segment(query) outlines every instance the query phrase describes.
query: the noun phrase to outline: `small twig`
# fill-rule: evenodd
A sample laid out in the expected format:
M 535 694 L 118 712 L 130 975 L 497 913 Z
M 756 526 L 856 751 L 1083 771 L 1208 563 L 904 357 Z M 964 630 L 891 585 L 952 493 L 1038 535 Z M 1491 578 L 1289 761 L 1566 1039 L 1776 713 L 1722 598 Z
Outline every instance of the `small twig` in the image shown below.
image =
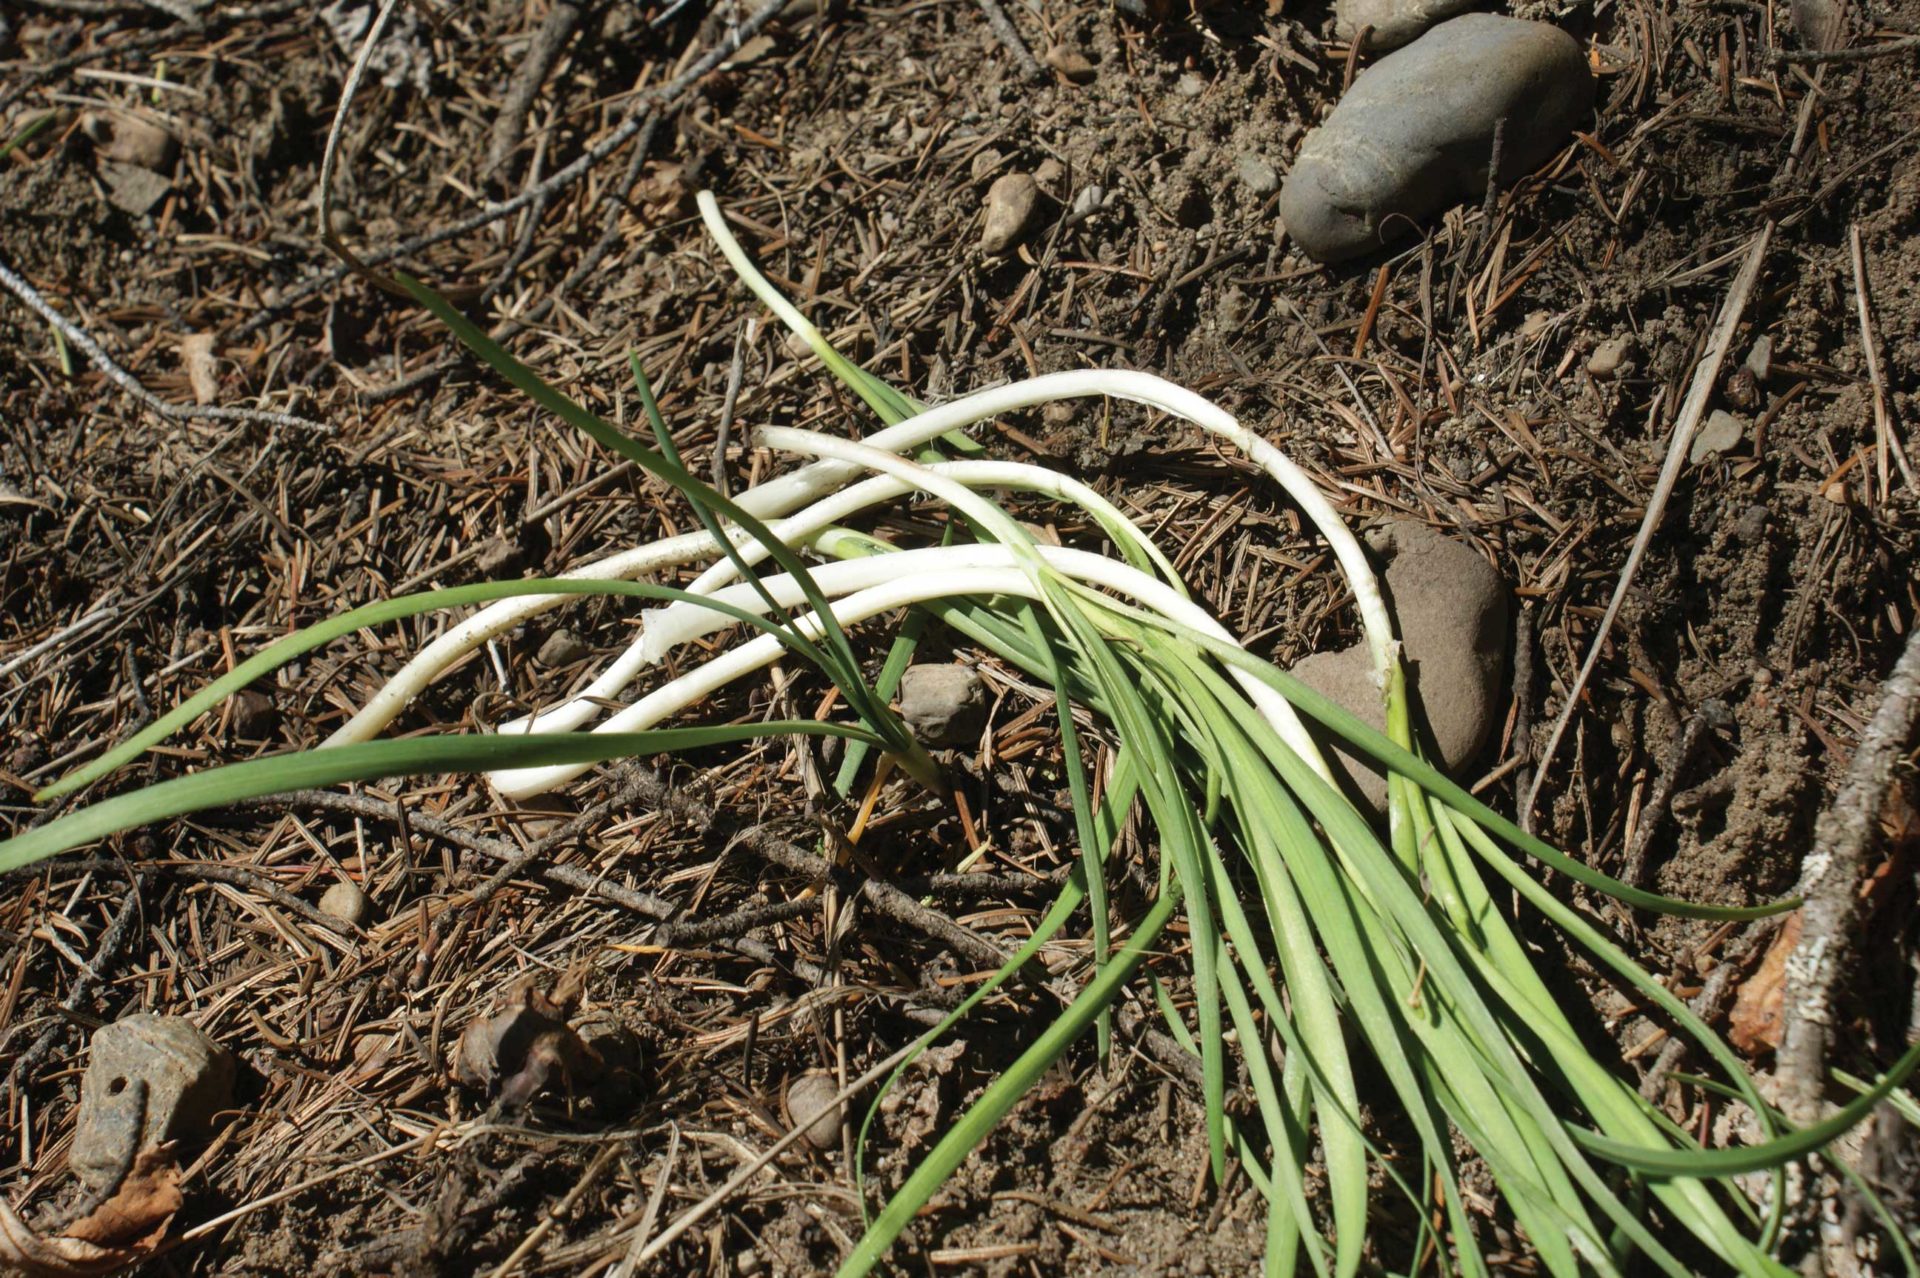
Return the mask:
M 1537 763 L 1537 770 L 1520 809 L 1524 821 L 1534 808 L 1560 742 L 1602 654 L 1614 622 L 1632 584 L 1688 456 L 1690 443 L 1717 385 L 1720 368 L 1731 346 L 1764 261 L 1776 225 L 1769 219 L 1755 237 L 1725 299 L 1674 426 L 1663 466 L 1625 563 L 1578 674 L 1569 690 Z
M 81 970 L 68 994 L 60 1005 L 63 1012 L 73 1013 L 89 998 L 118 958 L 144 902 L 149 876 L 143 873 L 134 880 L 121 907 L 101 936 L 93 959 Z M 31 1078 L 70 1023 L 63 1017 L 44 1032 L 18 1057 L 9 1071 L 7 1085 L 9 1090 L 14 1089 L 23 1077 Z
M 508 1278 L 539 1245 L 561 1219 L 570 1214 L 622 1149 L 623 1142 L 609 1139 L 560 1203 L 550 1210 L 492 1273 L 491 1278 Z
M 1625 857 L 1622 881 L 1638 888 L 1644 878 L 1647 856 L 1653 837 L 1666 814 L 1679 781 L 1708 730 L 1725 726 L 1732 721 L 1728 707 L 1719 700 L 1707 700 L 1684 724 L 1646 804 L 1642 807 L 1632 841 Z
M 576 866 L 530 866 L 529 873 L 541 881 L 604 900 L 645 917 L 667 921 L 679 912 L 678 907 L 654 894 L 607 881 L 604 875 Z M 300 805 L 384 822 L 393 816 L 392 804 L 366 796 L 310 788 L 247 801 L 235 806 L 253 809 L 272 809 Z M 408 825 L 420 832 L 497 861 L 510 862 L 523 859 L 523 851 L 506 842 L 473 833 L 443 819 L 414 811 L 407 816 Z M 771 947 L 743 936 L 719 941 L 715 945 L 769 968 L 785 968 L 807 981 L 819 985 L 826 975 L 819 965 L 794 955 L 776 953 Z M 912 1005 L 932 1001 L 927 991 L 907 993 L 873 990 L 874 995 L 906 1003 L 894 1010 L 900 1017 L 919 1024 L 936 1024 L 944 1014 L 936 1007 Z
M 1882 811 L 1893 774 L 1920 717 L 1920 625 L 1912 627 L 1903 652 L 1882 687 L 1880 705 L 1862 733 L 1842 785 L 1831 806 L 1816 821 L 1812 848 L 1804 860 L 1798 892 L 1803 897 L 1801 934 L 1786 964 L 1782 1036 L 1776 1059 L 1776 1072 L 1782 1087 L 1782 1108 L 1794 1122 L 1810 1122 L 1816 1116 L 1826 1074 L 1825 1057 L 1831 1030 L 1829 994 L 1850 949 L 1860 881 L 1868 854 L 1879 838 Z
M 774 863 L 817 882 L 835 881 L 849 896 L 856 895 L 881 913 L 921 932 L 968 959 L 997 969 L 1011 957 L 995 944 L 940 911 L 927 907 L 897 886 L 874 877 L 857 880 L 838 871 L 824 859 L 784 839 L 763 825 L 740 831 L 739 844 Z M 723 818 L 707 805 L 668 784 L 653 771 L 636 766 L 630 770 L 639 798 L 650 806 L 696 825 L 711 828 L 724 824 Z
M 1522 609 L 1515 625 L 1512 687 L 1515 700 L 1512 736 L 1510 749 L 1519 762 L 1515 775 L 1515 794 L 1528 791 L 1532 769 L 1532 691 L 1535 679 L 1534 666 L 1536 647 L 1533 629 L 1533 607 L 1529 605 Z M 1531 811 L 1529 807 L 1519 813 L 1521 828 L 1531 834 Z
M 161 416 L 173 420 L 216 420 L 249 422 L 329 433 L 332 428 L 324 424 L 290 414 L 264 410 L 171 404 L 152 394 L 130 373 L 117 364 L 92 337 L 53 308 L 31 284 L 0 261 L 0 281 L 62 336 L 70 344 L 82 351 L 91 363 L 127 394 Z
M 629 1254 L 630 1272 L 638 1272 L 683 1234 L 710 1214 L 783 1152 L 803 1137 L 811 1123 L 802 1123 L 792 1127 L 761 1154 L 744 1165 L 714 1192 L 685 1212 L 635 1255 Z M 917 1040 L 889 1056 L 849 1083 L 820 1109 L 827 1112 L 844 1104 L 887 1073 L 920 1047 Z
M 724 497 L 731 495 L 728 479 L 727 453 L 739 395 L 743 384 L 746 349 L 754 342 L 757 326 L 755 320 L 748 318 L 736 338 L 724 396 L 716 431 L 716 437 L 711 464 L 714 489 Z
M 741 935 L 772 924 L 789 921 L 820 912 L 824 903 L 823 895 L 745 907 L 726 914 L 697 920 L 666 923 L 655 929 L 648 938 L 649 943 L 666 948 L 683 948 Z
M 1835 50 L 1775 50 L 1770 59 L 1774 66 L 1795 64 L 1858 63 L 1920 49 L 1920 35 L 1910 35 L 1878 44 Z
M 120 608 L 109 605 L 94 609 L 81 618 L 0 664 L 0 677 L 4 677 L 29 663 L 43 653 L 56 647 L 73 637 L 104 621 L 111 620 L 119 614 Z
M 369 27 L 345 82 L 323 149 L 318 205 L 319 234 L 322 242 L 344 262 L 349 269 L 377 288 L 400 297 L 408 296 L 395 283 L 370 269 L 334 230 L 332 195 L 340 145 L 350 111 L 369 63 L 400 0 L 384 0 Z
M 1023 78 L 1030 82 L 1037 82 L 1045 78 L 1045 71 L 1021 38 L 1006 12 L 997 0 L 975 0 L 994 34 L 1012 55 L 1019 67 Z
M 516 69 L 494 124 L 483 172 L 491 173 L 502 165 L 524 138 L 526 123 L 535 98 L 584 17 L 584 7 L 575 0 L 556 0 L 529 42 L 525 57 Z
M 1725 952 L 1696 995 L 1689 1002 L 1689 1009 L 1704 1022 L 1712 1022 L 1735 989 L 1734 979 L 1743 969 L 1745 961 L 1780 925 L 1779 915 L 1752 922 Z M 1639 1089 L 1642 1097 L 1656 1102 L 1669 1076 L 1681 1063 L 1695 1041 L 1688 1035 L 1680 1033 L 1669 1036 Z
M 1880 501 L 1884 503 L 1889 497 L 1889 453 L 1895 459 L 1910 491 L 1920 491 L 1908 458 L 1891 421 L 1885 382 L 1879 363 L 1877 341 L 1873 328 L 1863 248 L 1859 229 L 1856 223 L 1850 226 L 1850 254 L 1854 279 L 1857 316 L 1865 362 L 1872 391 L 1877 442 L 1877 476 Z

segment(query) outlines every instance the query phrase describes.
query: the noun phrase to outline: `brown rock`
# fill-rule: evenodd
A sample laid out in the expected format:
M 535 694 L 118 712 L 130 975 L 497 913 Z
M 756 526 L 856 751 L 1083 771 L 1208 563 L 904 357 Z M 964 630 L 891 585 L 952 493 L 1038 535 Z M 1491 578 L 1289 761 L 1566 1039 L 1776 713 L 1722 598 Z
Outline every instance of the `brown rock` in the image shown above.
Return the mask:
M 1504 700 L 1504 670 L 1508 615 L 1507 591 L 1497 572 L 1481 556 L 1417 523 L 1399 521 L 1368 540 L 1391 557 L 1383 580 L 1396 631 L 1402 642 L 1419 739 L 1437 753 L 1436 765 L 1450 773 L 1469 762 L 1483 747 L 1499 719 Z M 1296 665 L 1294 674 L 1377 729 L 1384 729 L 1382 694 L 1373 681 L 1365 643 L 1336 652 L 1315 654 Z M 1386 782 L 1371 764 L 1334 749 L 1329 756 L 1376 812 L 1385 811 Z
M 983 251 L 991 255 L 1004 253 L 1017 242 L 1025 230 L 1037 204 L 1040 189 L 1033 175 L 1026 173 L 1009 173 L 995 180 L 987 194 L 985 204 L 985 223 L 980 244 Z

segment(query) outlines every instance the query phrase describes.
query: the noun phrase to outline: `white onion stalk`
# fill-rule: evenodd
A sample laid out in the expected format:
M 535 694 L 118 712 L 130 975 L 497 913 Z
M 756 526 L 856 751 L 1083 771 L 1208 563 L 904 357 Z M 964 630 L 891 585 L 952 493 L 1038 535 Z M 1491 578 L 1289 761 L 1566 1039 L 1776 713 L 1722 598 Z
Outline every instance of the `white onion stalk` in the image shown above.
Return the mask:
M 1384 691 L 1396 651 L 1389 614 L 1378 583 L 1360 545 L 1310 477 L 1274 447 L 1202 397 L 1153 375 L 1125 370 L 1071 370 L 992 388 L 933 408 L 867 437 L 865 446 L 891 453 L 903 452 L 952 431 L 1001 414 L 1070 398 L 1105 396 L 1141 403 L 1183 419 L 1235 444 L 1287 491 L 1328 542 L 1354 593 L 1376 679 Z M 480 644 L 571 597 L 535 596 L 493 604 L 441 636 L 415 657 L 348 722 L 323 744 L 330 746 L 370 739 L 447 666 Z M 832 493 L 859 472 L 859 465 L 830 461 L 807 467 L 742 493 L 737 502 L 759 517 L 781 516 Z M 585 566 L 565 575 L 588 578 L 629 577 L 686 563 L 718 549 L 713 539 L 703 531 L 654 543 Z
M 833 598 L 832 613 L 842 625 L 853 625 L 886 611 L 942 598 L 1002 595 L 1041 599 L 1043 585 L 1022 562 L 1023 552 L 1005 545 L 978 543 L 946 547 L 932 547 L 823 564 L 811 572 L 820 591 Z M 778 635 L 761 635 L 680 676 L 599 724 L 594 732 L 640 732 L 698 703 L 733 680 L 774 662 L 786 649 Z M 1170 620 L 1237 645 L 1234 637 L 1202 608 L 1169 585 L 1120 561 L 1086 551 L 1041 546 L 1030 548 L 1044 566 L 1074 580 L 1109 589 Z M 1233 671 L 1251 701 L 1285 739 L 1325 776 L 1325 765 L 1288 702 L 1252 675 Z M 587 772 L 592 764 L 498 770 L 487 779 L 506 798 L 520 800 L 546 792 Z M 766 601 L 751 583 L 738 583 L 714 592 L 713 599 L 756 612 L 765 611 Z M 783 608 L 799 605 L 805 597 L 796 578 L 785 574 L 761 578 L 761 584 Z M 825 631 L 816 613 L 795 616 L 800 633 L 816 639 Z
M 671 649 L 734 624 L 725 615 L 682 601 L 643 613 L 643 633 L 590 684 L 553 709 L 501 723 L 498 732 L 565 732 L 577 729 L 604 712 L 599 702 L 619 695 L 643 669 L 660 661 Z M 972 488 L 1004 488 L 1031 491 L 1075 503 L 1133 543 L 1171 581 L 1178 581 L 1177 571 L 1141 529 L 1084 483 L 1046 468 L 1018 462 L 962 461 L 935 464 L 929 470 Z M 903 479 L 881 474 L 846 488 L 769 527 L 769 532 L 783 544 L 796 545 L 868 508 L 893 500 L 918 489 Z M 685 589 L 691 594 L 708 595 L 739 576 L 734 561 L 723 557 Z M 750 566 L 764 560 L 770 551 L 755 539 L 740 545 L 739 557 Z

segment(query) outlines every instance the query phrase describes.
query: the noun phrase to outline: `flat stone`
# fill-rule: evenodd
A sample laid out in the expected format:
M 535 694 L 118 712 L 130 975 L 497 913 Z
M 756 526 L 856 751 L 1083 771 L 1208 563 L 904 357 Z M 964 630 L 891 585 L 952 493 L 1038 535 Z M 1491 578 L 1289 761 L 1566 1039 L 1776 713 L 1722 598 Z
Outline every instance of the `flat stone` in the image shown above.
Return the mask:
M 170 1140 L 195 1138 L 207 1132 L 216 1113 L 231 1106 L 236 1067 L 232 1055 L 185 1018 L 138 1013 L 99 1028 L 92 1037 L 69 1164 L 84 1184 L 97 1189 L 120 1175 L 132 1155 Z
M 1696 432 L 1689 450 L 1689 463 L 1696 465 L 1738 446 L 1744 435 L 1744 425 L 1741 419 L 1724 410 L 1714 410 Z
M 1486 190 L 1496 125 L 1501 131 L 1499 182 L 1513 182 L 1547 159 L 1592 108 L 1593 78 L 1578 42 L 1552 25 L 1476 13 L 1450 19 L 1361 73 L 1324 123 L 1307 135 L 1281 190 L 1278 210 L 1287 230 L 1308 256 L 1319 262 L 1336 262 L 1378 249 L 1431 215 L 1464 199 L 1480 199 Z
M 144 216 L 167 195 L 171 186 L 169 179 L 147 168 L 132 164 L 104 161 L 99 166 L 100 175 L 107 188 L 109 201 L 117 208 L 135 217 Z
M 995 180 L 987 194 L 985 202 L 985 223 L 980 244 L 983 251 L 991 255 L 1006 252 L 1020 239 L 1035 209 L 1039 194 L 1039 187 L 1034 177 L 1027 173 L 1008 173 Z
M 1335 34 L 1340 40 L 1351 41 L 1368 28 L 1366 50 L 1378 53 L 1398 48 L 1412 41 L 1437 24 L 1464 13 L 1474 7 L 1474 0 L 1335 0 Z
M 958 663 L 913 665 L 904 672 L 898 694 L 899 711 L 908 726 L 924 744 L 939 746 L 973 745 L 984 725 L 987 702 L 985 686 L 975 669 Z
M 1437 765 L 1449 773 L 1472 761 L 1484 746 L 1503 712 L 1505 653 L 1509 613 L 1507 590 L 1498 573 L 1478 553 L 1415 522 L 1396 522 L 1369 538 L 1376 550 L 1392 555 L 1384 574 L 1384 586 L 1397 634 L 1402 642 L 1419 738 L 1438 755 Z M 1338 652 L 1313 654 L 1294 667 L 1295 675 L 1377 729 L 1384 730 L 1384 706 L 1363 641 Z M 1377 812 L 1385 811 L 1386 779 L 1368 763 L 1335 748 L 1329 756 L 1353 783 L 1353 789 Z
M 1073 84 L 1090 84 L 1096 77 L 1097 72 L 1093 63 L 1079 50 L 1067 45 L 1054 45 L 1048 49 L 1044 57 L 1045 63 Z

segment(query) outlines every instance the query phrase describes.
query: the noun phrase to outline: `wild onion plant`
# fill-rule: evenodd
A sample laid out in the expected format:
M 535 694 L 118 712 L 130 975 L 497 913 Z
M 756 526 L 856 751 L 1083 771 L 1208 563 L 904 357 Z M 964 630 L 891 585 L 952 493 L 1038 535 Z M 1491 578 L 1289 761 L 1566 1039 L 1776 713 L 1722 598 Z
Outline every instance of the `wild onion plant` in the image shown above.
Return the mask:
M 1862 1117 L 1920 1063 L 1918 1047 L 1825 1123 L 1786 1131 L 1723 1041 L 1584 915 L 1540 883 L 1541 867 L 1632 907 L 1708 919 L 1751 919 L 1794 904 L 1741 909 L 1686 904 L 1606 878 L 1520 829 L 1426 763 L 1416 740 L 1390 611 L 1363 550 L 1312 479 L 1258 435 L 1195 394 L 1145 373 L 1092 370 L 1045 375 L 925 409 L 849 362 L 760 274 L 703 193 L 705 225 L 741 279 L 885 424 L 861 440 L 766 428 L 757 443 L 810 461 L 729 501 L 681 465 L 644 377 L 633 368 L 657 447 L 629 438 L 555 391 L 427 289 L 405 283 L 473 352 L 550 413 L 674 486 L 691 503 L 703 529 L 610 556 L 564 577 L 432 591 L 365 606 L 282 640 L 39 797 L 62 797 L 110 773 L 279 664 L 361 628 L 434 610 L 486 604 L 426 647 L 321 748 L 208 770 L 100 801 L 0 844 L 0 868 L 11 868 L 152 821 L 271 792 L 385 776 L 483 769 L 500 795 L 520 799 L 569 782 L 602 760 L 806 731 L 850 738 L 841 789 L 876 747 L 923 785 L 940 786 L 939 770 L 885 702 L 911 643 L 899 641 L 873 686 L 847 629 L 909 610 L 909 629 L 930 616 L 1053 688 L 1080 855 L 1067 884 L 1021 950 L 921 1044 L 931 1043 L 1070 925 L 1087 929 L 1093 958 L 1080 992 L 952 1126 L 872 1221 L 841 1273 L 866 1274 L 969 1153 L 1078 1038 L 1098 1026 L 1175 918 L 1185 918 L 1190 979 L 1184 1007 L 1155 979 L 1151 989 L 1173 1037 L 1199 1057 L 1213 1174 L 1237 1158 L 1268 1203 L 1268 1274 L 1354 1275 L 1365 1262 L 1390 1272 L 1489 1270 L 1463 1189 L 1457 1134 L 1491 1173 L 1508 1211 L 1550 1274 L 1618 1273 L 1639 1261 L 1680 1276 L 1704 1254 L 1739 1274 L 1788 1274 L 1773 1254 L 1784 1194 L 1764 1220 L 1725 1181 L 1814 1152 Z M 1188 594 L 1168 558 L 1141 529 L 1081 481 L 1035 465 L 982 459 L 965 430 L 1002 413 L 1084 395 L 1133 400 L 1233 444 L 1279 484 L 1326 540 L 1356 601 L 1386 716 L 1382 735 L 1243 646 Z M 1770 1134 L 1757 1146 L 1705 1150 L 1588 1049 L 1490 891 L 1489 874 L 1699 1044 Z M 581 595 L 627 595 L 656 602 L 635 644 L 575 696 L 490 734 L 374 739 L 408 702 L 465 652 Z M 716 691 L 792 651 L 832 678 L 857 721 L 667 727 Z M 1138 918 L 1117 915 L 1106 889 L 1117 831 L 1139 810 L 1159 847 L 1158 894 Z M 945 544 L 902 547 L 848 526 L 859 515 L 910 494 L 941 500 L 956 516 Z M 994 494 L 1011 492 L 1074 505 L 1102 531 L 1112 553 L 1038 545 Z M 1370 757 L 1390 776 L 1384 836 L 1335 785 L 1317 740 Z M 758 633 L 607 714 L 604 706 L 678 647 L 735 625 Z M 1388 1156 L 1361 1116 L 1363 1061 L 1420 1141 L 1417 1161 Z M 1375 1175 L 1414 1204 L 1415 1236 L 1390 1238 L 1370 1228 Z M 1116 743 L 1104 774 L 1092 776 L 1071 708 L 1094 711 Z M 1235 1053 L 1254 1094 L 1248 1117 L 1228 1116 L 1228 1063 Z M 683 590 L 627 580 L 704 560 L 711 565 Z M 1325 1192 L 1309 1193 L 1306 1167 L 1324 1168 Z

